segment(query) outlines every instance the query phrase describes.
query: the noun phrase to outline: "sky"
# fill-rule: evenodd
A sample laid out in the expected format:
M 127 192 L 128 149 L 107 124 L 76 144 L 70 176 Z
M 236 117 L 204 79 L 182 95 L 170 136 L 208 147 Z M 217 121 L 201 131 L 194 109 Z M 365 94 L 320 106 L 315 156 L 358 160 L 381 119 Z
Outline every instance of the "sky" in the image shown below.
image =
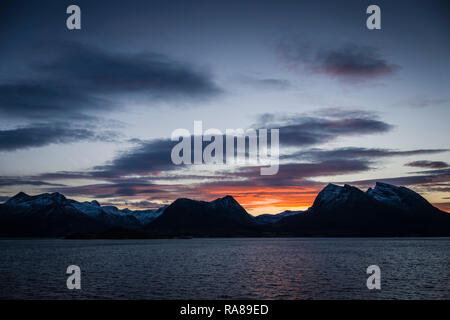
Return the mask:
M 328 183 L 349 183 L 365 190 L 379 181 L 410 187 L 442 210 L 450 211 L 450 147 L 449 143 L 450 97 L 450 26 L 448 1 L 249 1 L 75 1 L 18 1 L 1 1 L 0 9 L 0 202 L 21 191 L 31 194 L 58 192 L 76 200 L 94 200 L 123 208 L 157 208 L 180 197 L 209 201 L 230 194 L 251 214 L 277 213 L 287 209 L 301 210 L 311 206 L 317 193 Z M 169 157 L 175 142 L 170 139 L 173 131 L 181 127 L 193 132 L 194 121 L 202 121 L 204 129 L 280 129 L 280 165 L 277 175 L 262 176 L 256 164 L 238 165 L 174 165 Z M 74 3 L 81 8 L 81 30 L 68 30 L 66 8 Z M 366 8 L 373 3 L 381 8 L 381 30 L 368 30 Z

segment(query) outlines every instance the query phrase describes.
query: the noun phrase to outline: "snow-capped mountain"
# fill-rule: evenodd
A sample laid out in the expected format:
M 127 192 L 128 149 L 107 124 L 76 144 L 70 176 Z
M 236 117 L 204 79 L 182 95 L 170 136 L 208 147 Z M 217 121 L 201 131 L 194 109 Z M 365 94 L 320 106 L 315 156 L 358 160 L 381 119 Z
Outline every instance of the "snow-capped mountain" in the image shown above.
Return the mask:
M 317 209 L 318 208 L 331 208 L 342 207 L 347 204 L 351 204 L 355 205 L 359 204 L 368 205 L 373 204 L 372 198 L 365 193 L 359 189 L 353 186 L 346 184 L 343 187 L 332 184 L 328 184 L 325 188 L 320 191 L 315 200 L 311 208 Z
M 396 186 L 381 182 L 377 182 L 374 189 L 370 188 L 367 190 L 367 194 L 377 200 L 388 205 L 402 209 L 410 209 L 418 210 L 416 209 L 428 210 L 432 208 L 431 204 L 419 194 L 407 188 L 403 187 Z
M 20 192 L 11 198 L 7 201 L 6 201 L 5 205 L 10 206 L 15 206 L 24 210 L 27 208 L 30 208 L 34 206 L 45 206 L 53 204 L 57 204 L 62 205 L 65 203 L 66 199 L 62 194 L 58 193 L 47 193 L 35 196 L 30 196 L 22 192 Z
M 102 206 L 102 210 L 103 210 L 111 214 L 122 216 L 128 216 L 130 215 L 136 218 L 140 223 L 143 226 L 151 222 L 161 215 L 168 206 L 169 205 L 165 205 L 155 210 L 131 210 L 127 208 L 123 209 L 119 209 L 114 206 Z
M 117 223 L 111 223 L 111 224 L 123 227 L 133 227 L 139 227 L 149 223 L 163 213 L 167 205 L 155 210 L 141 210 L 119 209 L 114 206 L 101 206 L 97 201 L 85 202 L 79 202 L 71 200 L 74 207 L 89 216 L 103 220 L 107 219 L 116 220 Z
M 84 216 L 92 219 L 105 227 L 120 227 L 128 229 L 135 229 L 140 228 L 149 223 L 161 215 L 167 206 L 165 206 L 157 210 L 134 210 L 125 209 L 121 210 L 113 206 L 101 206 L 97 201 L 85 202 L 79 202 L 72 199 L 68 199 L 63 195 L 59 193 L 47 193 L 34 196 L 30 196 L 22 192 L 20 192 L 4 203 L 1 208 L 4 212 L 15 215 L 16 220 L 21 216 L 29 218 L 35 213 L 53 212 L 58 211 L 63 215 L 67 212 L 75 213 L 79 216 Z
M 286 217 L 302 213 L 304 213 L 304 211 L 296 211 L 286 210 L 286 211 L 276 214 L 264 214 L 254 217 L 255 221 L 260 224 L 273 224 L 278 222 L 282 219 Z
M 20 192 L 0 206 L 0 236 L 64 236 L 77 234 L 86 238 L 117 237 L 123 238 L 132 237 L 139 238 L 167 236 L 276 236 L 358 236 L 362 237 L 379 236 L 450 236 L 450 214 L 440 211 L 418 194 L 408 188 L 395 186 L 384 183 L 377 183 L 373 189 L 369 188 L 366 192 L 349 185 L 340 186 L 329 184 L 318 194 L 312 206 L 306 212 L 286 211 L 277 215 L 264 215 L 253 218 L 231 195 L 209 202 L 180 198 L 170 205 L 156 210 L 139 210 L 119 209 L 113 206 L 102 206 L 96 201 L 77 202 L 58 193 L 50 193 L 33 196 Z
M 376 183 L 375 189 L 370 188 L 365 192 L 355 187 L 349 185 L 339 186 L 332 184 L 327 185 L 317 196 L 311 208 L 307 210 L 305 214 L 295 215 L 281 219 L 275 226 L 280 230 L 292 232 L 299 235 L 348 236 L 439 236 L 450 235 L 450 215 L 437 209 L 421 196 L 408 188 L 391 185 L 384 183 Z

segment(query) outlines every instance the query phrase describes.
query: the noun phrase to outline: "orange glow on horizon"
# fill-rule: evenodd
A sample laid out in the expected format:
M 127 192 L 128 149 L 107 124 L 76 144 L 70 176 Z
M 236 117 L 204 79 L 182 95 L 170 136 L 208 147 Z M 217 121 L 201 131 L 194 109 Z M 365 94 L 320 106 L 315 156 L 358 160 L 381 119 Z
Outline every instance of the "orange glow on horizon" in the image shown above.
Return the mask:
M 249 213 L 257 215 L 265 213 L 279 213 L 286 210 L 304 210 L 312 205 L 320 189 L 321 188 L 299 187 L 288 186 L 284 187 L 247 187 L 227 187 L 215 190 L 209 190 L 206 188 L 200 191 L 209 195 L 210 200 L 229 195 L 233 196 Z

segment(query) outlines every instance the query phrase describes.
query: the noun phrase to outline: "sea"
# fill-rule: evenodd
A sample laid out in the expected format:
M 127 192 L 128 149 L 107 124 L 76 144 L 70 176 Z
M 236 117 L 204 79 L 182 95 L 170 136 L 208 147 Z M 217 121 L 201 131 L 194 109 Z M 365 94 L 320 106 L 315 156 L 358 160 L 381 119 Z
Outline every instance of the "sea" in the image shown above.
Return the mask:
M 194 238 L 190 239 L 109 240 L 19 239 L 0 239 L 0 299 L 276 299 L 450 299 L 450 238 Z M 66 273 L 69 265 L 79 266 L 80 289 L 68 289 L 67 280 L 71 275 Z M 371 274 L 367 272 L 367 268 L 374 265 L 379 267 L 379 288 L 368 289 L 367 281 Z

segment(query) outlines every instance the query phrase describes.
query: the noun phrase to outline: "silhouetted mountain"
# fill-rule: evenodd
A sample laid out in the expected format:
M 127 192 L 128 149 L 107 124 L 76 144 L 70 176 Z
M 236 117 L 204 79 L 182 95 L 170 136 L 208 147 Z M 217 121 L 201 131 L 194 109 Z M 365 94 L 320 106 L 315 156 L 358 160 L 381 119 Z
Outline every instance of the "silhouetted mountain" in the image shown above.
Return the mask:
M 421 196 L 408 188 L 395 186 L 378 182 L 375 187 L 364 192 L 357 188 L 349 185 L 340 186 L 329 184 L 318 194 L 311 208 L 304 212 L 286 211 L 277 215 L 251 216 L 233 197 L 228 196 L 209 202 L 180 198 L 168 206 L 155 211 L 151 210 L 134 211 L 126 209 L 121 210 L 111 206 L 101 207 L 97 201 L 79 202 L 69 199 L 58 193 L 30 196 L 21 192 L 0 206 L 0 236 L 63 236 L 71 234 L 73 238 L 135 238 L 209 236 L 372 236 L 450 236 L 450 214 L 441 211 L 433 206 Z
M 111 206 L 101 207 L 97 201 L 87 202 L 78 202 L 74 200 L 65 198 L 61 193 L 44 194 L 33 196 L 20 192 L 5 203 L 0 206 L 0 236 L 43 236 L 47 237 L 56 236 L 64 236 L 71 233 L 88 232 L 99 232 L 115 226 L 131 229 L 137 229 L 152 221 L 161 214 L 164 208 L 159 209 L 159 211 L 150 210 L 132 211 L 127 209 L 121 210 Z
M 153 222 L 146 226 L 145 230 L 152 233 L 165 234 L 195 235 L 200 236 L 227 236 L 248 235 L 257 233 L 257 225 L 253 219 L 237 201 L 232 196 L 226 196 L 210 202 L 192 200 L 181 198 L 173 202 L 170 206 L 166 208 L 165 212 Z
M 405 187 L 400 187 L 384 183 L 377 182 L 374 189 L 370 188 L 367 190 L 367 194 L 373 198 L 381 202 L 390 206 L 398 208 L 404 210 L 410 210 L 425 213 L 436 208 L 432 206 L 429 202 L 417 193 Z
M 283 218 L 294 215 L 299 214 L 305 212 L 303 211 L 295 211 L 287 210 L 277 214 L 263 214 L 254 217 L 255 221 L 260 224 L 273 224 L 278 222 Z
M 312 206 L 305 213 L 281 219 L 275 226 L 277 230 L 305 236 L 450 236 L 450 215 L 434 207 L 418 194 L 408 188 L 395 186 L 383 183 L 377 183 L 374 189 L 364 192 L 355 187 L 346 185 L 342 187 L 331 184 L 327 185 L 317 196 Z
M 57 237 L 66 235 L 73 232 L 97 232 L 102 230 L 107 227 L 102 223 L 82 213 L 73 207 L 67 205 L 67 199 L 59 193 L 45 194 L 33 197 L 21 192 L 7 201 L 6 203 L 0 206 L 0 236 L 7 236 L 47 237 Z

